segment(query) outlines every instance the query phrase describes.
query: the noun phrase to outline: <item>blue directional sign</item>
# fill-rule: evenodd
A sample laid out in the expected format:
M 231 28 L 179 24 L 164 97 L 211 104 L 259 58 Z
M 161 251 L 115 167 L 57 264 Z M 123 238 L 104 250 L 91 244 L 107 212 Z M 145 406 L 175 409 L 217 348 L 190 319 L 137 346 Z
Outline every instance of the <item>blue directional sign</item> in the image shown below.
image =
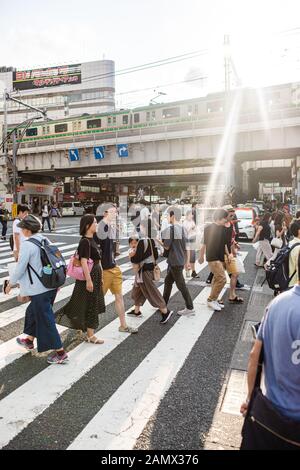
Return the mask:
M 94 152 L 95 158 L 96 160 L 100 159 L 104 159 L 105 157 L 105 147 L 103 146 L 96 146 L 98 147 L 94 147 Z
M 79 149 L 73 148 L 75 149 L 69 149 L 69 158 L 71 162 L 79 161 L 80 160 Z
M 126 144 L 119 144 L 118 146 L 117 144 L 118 154 L 120 158 L 124 157 L 128 157 L 129 156 L 129 152 L 128 145 Z

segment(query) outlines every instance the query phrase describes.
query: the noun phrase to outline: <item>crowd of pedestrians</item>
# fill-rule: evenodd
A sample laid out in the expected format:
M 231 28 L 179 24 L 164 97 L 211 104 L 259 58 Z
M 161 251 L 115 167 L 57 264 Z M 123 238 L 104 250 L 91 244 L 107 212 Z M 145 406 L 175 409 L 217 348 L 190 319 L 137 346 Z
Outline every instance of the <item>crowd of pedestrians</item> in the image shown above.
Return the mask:
M 73 292 L 68 303 L 54 313 L 53 307 L 59 287 L 65 282 L 65 277 L 58 286 L 44 281 L 52 270 L 52 265 L 44 262 L 42 252 L 51 249 L 59 261 L 55 266 L 62 267 L 63 259 L 59 250 L 42 233 L 46 222 L 51 232 L 50 216 L 56 221 L 60 215 L 57 207 L 45 202 L 41 212 L 42 222 L 35 216 L 31 215 L 28 206 L 19 205 L 10 242 L 17 265 L 4 289 L 7 295 L 16 284 L 20 287 L 20 296 L 30 302 L 26 310 L 24 329 L 24 336 L 17 338 L 18 344 L 31 351 L 36 339 L 38 352 L 52 351 L 47 357 L 48 364 L 64 364 L 69 360 L 57 328 L 57 324 L 82 333 L 86 342 L 92 345 L 101 345 L 105 342 L 97 335 L 101 315 L 105 314 L 105 296 L 109 291 L 115 299 L 115 310 L 119 320 L 119 333 L 136 334 L 139 330 L 127 324 L 123 293 L 123 275 L 115 257 L 119 251 L 116 244 L 120 236 L 120 222 L 117 208 L 112 203 L 97 209 L 97 215 L 89 214 L 82 217 L 80 223 L 80 243 L 69 264 L 63 268 L 75 281 Z M 257 249 L 255 266 L 271 271 L 282 254 L 282 250 L 287 247 L 288 279 L 285 291 L 276 291 L 276 298 L 267 308 L 262 323 L 257 325 L 253 350 L 250 357 L 248 373 L 248 396 L 241 409 L 244 418 L 242 449 L 260 449 L 267 448 L 300 449 L 300 371 L 300 319 L 299 312 L 300 280 L 300 212 L 293 220 L 286 212 L 278 211 L 272 214 L 267 212 L 256 221 L 256 231 L 253 243 Z M 237 290 L 243 287 L 238 278 L 245 270 L 239 254 L 240 247 L 237 240 L 238 224 L 234 208 L 228 205 L 214 211 L 213 220 L 202 227 L 200 242 L 197 207 L 193 207 L 183 215 L 180 206 L 170 206 L 163 222 L 158 206 L 150 212 L 148 207 L 133 211 L 130 217 L 134 227 L 130 235 L 128 256 L 134 273 L 134 281 L 131 294 L 134 308 L 126 314 L 133 318 L 141 316 L 146 301 L 160 313 L 160 324 L 165 325 L 174 313 L 170 305 L 171 292 L 175 283 L 185 305 L 176 313 L 182 317 L 199 314 L 195 309 L 187 281 L 200 278 L 196 270 L 196 260 L 202 265 L 207 262 L 210 274 L 206 284 L 211 285 L 206 307 L 216 312 L 226 312 L 226 305 L 244 303 L 244 299 L 237 294 Z M 162 281 L 158 260 L 160 255 L 166 259 L 167 269 L 162 292 L 157 281 Z M 262 393 L 260 385 L 262 362 L 264 369 L 266 393 Z M 227 282 L 229 286 L 227 304 L 222 300 Z M 5 229 L 5 212 L 0 210 L 0 220 Z

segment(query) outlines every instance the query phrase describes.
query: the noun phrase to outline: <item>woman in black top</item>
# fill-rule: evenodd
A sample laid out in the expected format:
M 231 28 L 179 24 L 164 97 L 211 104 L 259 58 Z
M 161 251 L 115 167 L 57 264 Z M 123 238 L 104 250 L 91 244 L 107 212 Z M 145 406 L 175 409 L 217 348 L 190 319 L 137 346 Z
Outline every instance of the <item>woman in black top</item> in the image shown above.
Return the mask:
M 129 315 L 136 316 L 141 316 L 140 307 L 145 304 L 146 299 L 154 307 L 160 310 L 162 317 L 161 324 L 165 324 L 169 319 L 173 312 L 168 311 L 166 303 L 163 297 L 154 282 L 154 267 L 158 258 L 157 248 L 153 239 L 147 237 L 148 233 L 148 221 L 141 221 L 141 232 L 142 238 L 135 242 L 136 247 L 131 250 L 129 255 L 132 263 L 136 266 L 139 266 L 131 296 L 134 302 L 135 308 Z M 134 239 L 129 239 L 129 243 L 134 242 Z
M 270 225 L 271 219 L 271 213 L 266 213 L 263 218 L 259 225 L 254 240 L 253 238 L 253 243 L 256 243 L 259 239 L 259 246 L 257 250 L 256 261 L 256 267 L 264 267 L 263 261 L 265 257 L 267 262 L 272 258 L 273 254 L 270 242 L 271 240 L 271 229 Z
M 97 228 L 97 222 L 94 215 L 86 215 L 82 217 L 80 225 L 80 234 L 82 237 L 77 250 L 78 256 L 85 274 L 86 281 L 76 281 L 72 296 L 68 304 L 56 313 L 57 323 L 66 327 L 87 332 L 86 341 L 93 344 L 103 344 L 104 341 L 99 339 L 94 335 L 95 331 L 99 326 L 99 315 L 105 312 L 105 305 L 102 287 L 102 268 L 100 262 L 101 254 L 97 245 L 93 238 Z M 87 263 L 88 259 L 92 259 L 94 263 L 91 273 L 89 271 Z

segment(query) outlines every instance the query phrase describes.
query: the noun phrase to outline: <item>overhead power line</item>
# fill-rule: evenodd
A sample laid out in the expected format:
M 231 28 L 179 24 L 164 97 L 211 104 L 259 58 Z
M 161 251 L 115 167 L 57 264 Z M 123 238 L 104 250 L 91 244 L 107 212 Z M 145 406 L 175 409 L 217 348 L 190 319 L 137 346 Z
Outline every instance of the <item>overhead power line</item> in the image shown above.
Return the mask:
M 147 69 L 154 68 L 170 64 L 175 63 L 186 60 L 190 60 L 202 55 L 206 55 L 209 49 L 204 49 L 198 51 L 192 52 L 185 54 L 168 58 L 153 62 L 127 68 L 112 72 L 109 72 L 89 77 L 82 80 L 84 83 L 89 81 L 93 81 L 97 79 L 107 78 L 111 77 L 118 76 L 145 70 Z

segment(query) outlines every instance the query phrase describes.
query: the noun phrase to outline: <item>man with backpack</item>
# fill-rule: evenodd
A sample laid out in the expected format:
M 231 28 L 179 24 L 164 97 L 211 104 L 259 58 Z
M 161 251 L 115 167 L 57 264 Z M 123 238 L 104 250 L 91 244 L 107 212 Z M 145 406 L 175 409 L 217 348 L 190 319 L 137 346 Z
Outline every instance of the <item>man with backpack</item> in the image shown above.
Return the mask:
M 299 281 L 298 262 L 300 251 L 300 221 L 294 221 L 290 227 L 290 232 L 293 238 L 289 243 L 290 248 L 294 247 L 290 253 L 289 260 L 289 275 L 292 276 L 289 283 L 289 289 L 296 285 Z
M 285 291 L 297 284 L 299 279 L 298 266 L 298 259 L 300 252 L 300 221 L 295 221 L 290 227 L 292 236 L 294 237 L 290 242 L 281 249 L 279 251 L 275 259 L 270 262 L 270 263 L 266 268 L 266 279 L 270 288 L 274 291 L 274 295 Z
M 5 288 L 5 293 L 9 294 L 12 286 L 18 283 L 20 286 L 20 296 L 30 296 L 31 301 L 26 311 L 24 332 L 27 336 L 25 338 L 19 337 L 16 339 L 18 344 L 28 350 L 34 350 L 34 339 L 37 338 L 37 348 L 39 353 L 54 350 L 47 358 L 48 364 L 62 364 L 67 362 L 68 357 L 62 345 L 61 339 L 56 327 L 54 314 L 52 309 L 58 289 L 65 281 L 65 263 L 59 251 L 54 245 L 50 245 L 49 241 L 39 233 L 41 229 L 41 223 L 35 216 L 29 215 L 19 222 L 18 226 L 26 240 L 22 243 L 16 269 Z

